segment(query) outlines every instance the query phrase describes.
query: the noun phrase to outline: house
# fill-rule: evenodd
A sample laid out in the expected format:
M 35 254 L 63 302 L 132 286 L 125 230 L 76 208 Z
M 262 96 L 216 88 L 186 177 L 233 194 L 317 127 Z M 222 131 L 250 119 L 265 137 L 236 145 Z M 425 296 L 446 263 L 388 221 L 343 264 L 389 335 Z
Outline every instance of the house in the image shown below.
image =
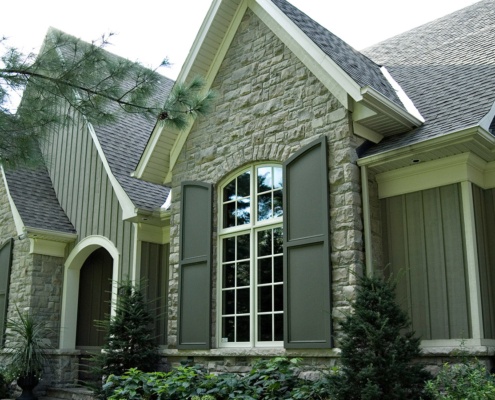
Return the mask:
M 89 310 L 106 303 L 88 292 L 92 288 L 103 294 L 101 272 L 114 279 L 145 277 L 154 284 L 151 295 L 167 309 L 165 319 L 156 318 L 163 354 L 170 364 L 187 361 L 203 363 L 212 371 L 243 370 L 252 358 L 282 355 L 302 357 L 314 365 L 331 365 L 339 358 L 340 322 L 351 309 L 358 273 L 378 273 L 398 279 L 398 300 L 409 313 L 414 330 L 422 337 L 423 352 L 436 361 L 458 347 L 462 339 L 469 352 L 490 361 L 495 351 L 495 276 L 490 267 L 495 257 L 493 225 L 495 221 L 495 96 L 490 89 L 495 82 L 495 0 L 485 0 L 362 51 L 358 52 L 285 0 L 214 0 L 177 81 L 185 81 L 201 74 L 217 95 L 213 111 L 184 131 L 125 118 L 105 130 L 83 122 L 68 134 L 54 134 L 53 144 L 43 151 L 48 160 L 46 170 L 3 172 L 1 239 L 1 276 L 10 276 L 10 289 L 0 288 L 0 314 L 17 302 L 45 313 L 59 333 L 55 362 L 75 369 L 80 352 L 101 344 L 91 331 Z M 59 382 L 69 382 L 75 374 L 56 377 Z M 170 194 L 170 208 L 160 208 Z M 164 95 L 173 83 L 166 81 Z

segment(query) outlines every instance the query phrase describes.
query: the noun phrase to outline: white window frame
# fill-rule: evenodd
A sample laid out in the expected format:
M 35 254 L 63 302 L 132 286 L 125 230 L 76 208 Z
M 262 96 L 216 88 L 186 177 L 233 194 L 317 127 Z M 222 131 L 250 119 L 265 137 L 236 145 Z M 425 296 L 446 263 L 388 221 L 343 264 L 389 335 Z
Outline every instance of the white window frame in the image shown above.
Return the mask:
M 282 348 L 284 343 L 283 340 L 277 341 L 256 341 L 258 324 L 257 319 L 258 314 L 257 309 L 258 300 L 257 281 L 257 232 L 268 229 L 282 228 L 283 220 L 283 216 L 272 218 L 266 220 L 258 221 L 258 212 L 257 171 L 259 167 L 275 167 L 282 168 L 281 164 L 266 162 L 252 164 L 247 167 L 238 170 L 223 180 L 219 186 L 217 202 L 218 208 L 217 263 L 217 321 L 216 325 L 217 341 L 218 348 Z M 222 293 L 222 276 L 222 258 L 223 250 L 222 241 L 226 238 L 249 233 L 250 237 L 250 309 L 250 342 L 224 342 L 222 339 L 222 302 L 223 298 Z M 251 208 L 250 223 L 238 226 L 223 228 L 224 217 L 223 202 L 223 190 L 231 181 L 247 171 L 251 172 L 250 190 L 251 202 Z M 285 313 L 285 305 L 282 314 Z

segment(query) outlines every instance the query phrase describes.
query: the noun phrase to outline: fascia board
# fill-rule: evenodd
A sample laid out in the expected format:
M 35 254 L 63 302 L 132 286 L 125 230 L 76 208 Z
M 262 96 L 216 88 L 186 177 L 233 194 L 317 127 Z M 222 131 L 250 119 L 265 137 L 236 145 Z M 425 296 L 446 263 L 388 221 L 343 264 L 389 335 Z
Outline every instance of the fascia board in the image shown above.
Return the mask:
M 149 181 L 153 183 L 162 184 L 162 181 L 151 181 L 146 174 L 146 169 L 153 155 L 154 150 L 161 137 L 168 133 L 164 133 L 164 124 L 157 123 L 154 128 L 149 140 L 141 156 L 138 164 L 134 172 L 131 173 L 131 176 L 139 179 L 143 179 Z M 164 165 L 164 174 L 166 175 L 167 171 L 168 165 Z
M 358 165 L 371 167 L 381 165 L 391 161 L 405 158 L 413 156 L 419 152 L 424 152 L 447 146 L 453 144 L 463 142 L 477 135 L 484 140 L 493 145 L 495 145 L 495 138 L 477 125 L 460 130 L 451 132 L 438 137 L 434 138 L 410 145 L 386 151 L 382 153 L 361 158 L 357 162 Z
M 12 197 L 10 193 L 8 184 L 4 170 L 3 166 L 0 166 L 2 176 L 9 203 L 14 221 L 18 237 L 19 236 L 23 234 L 24 234 L 24 228 L 25 226 L 23 222 L 19 212 Z
M 349 108 L 348 95 L 355 101 L 360 101 L 362 98 L 360 86 L 326 54 L 296 25 L 274 4 L 268 0 L 250 0 L 249 7 L 305 65 L 327 88 L 339 101 L 345 108 Z
M 73 233 L 68 233 L 50 230 L 46 229 L 26 227 L 26 232 L 29 238 L 40 238 L 45 240 L 49 240 L 67 243 L 73 242 L 77 240 L 79 234 Z
M 420 126 L 424 123 L 425 120 L 419 119 L 420 115 L 416 116 L 410 113 L 405 109 L 399 106 L 371 87 L 368 86 L 361 89 L 361 93 L 365 104 L 369 104 L 374 109 L 386 114 L 406 127 L 410 129 Z
M 112 187 L 116 195 L 120 205 L 122 209 L 123 220 L 130 219 L 136 215 L 136 209 L 134 205 L 129 197 L 113 174 L 107 160 L 103 150 L 97 136 L 93 126 L 90 122 L 86 120 L 87 126 L 92 138 L 106 173 L 110 181 Z

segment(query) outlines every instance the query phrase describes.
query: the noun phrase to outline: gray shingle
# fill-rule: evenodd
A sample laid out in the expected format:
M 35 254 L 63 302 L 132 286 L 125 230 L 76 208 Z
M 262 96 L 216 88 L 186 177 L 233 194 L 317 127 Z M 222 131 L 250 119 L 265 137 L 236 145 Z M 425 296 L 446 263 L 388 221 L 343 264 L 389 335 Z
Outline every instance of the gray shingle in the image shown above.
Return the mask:
M 384 64 L 412 100 L 425 119 L 425 124 L 412 132 L 395 137 L 388 138 L 368 150 L 364 155 L 374 154 L 416 143 L 468 127 L 477 125 L 490 109 L 495 100 L 495 0 L 485 0 L 387 40 L 362 51 L 379 64 Z
M 9 188 L 10 193 L 26 227 L 69 233 L 77 233 L 58 201 L 47 170 L 43 166 L 35 169 L 21 168 L 5 172 Z
M 380 66 L 352 47 L 322 26 L 285 0 L 273 0 L 271 1 L 306 34 L 312 41 L 357 83 L 362 87 L 368 86 L 374 89 L 396 104 L 404 108 L 395 91 L 380 70 Z

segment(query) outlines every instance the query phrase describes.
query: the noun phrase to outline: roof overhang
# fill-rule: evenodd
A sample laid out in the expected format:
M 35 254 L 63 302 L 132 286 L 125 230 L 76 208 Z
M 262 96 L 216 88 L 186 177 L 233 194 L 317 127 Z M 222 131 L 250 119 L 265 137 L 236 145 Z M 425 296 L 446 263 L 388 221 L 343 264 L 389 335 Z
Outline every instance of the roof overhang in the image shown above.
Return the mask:
M 358 166 L 364 166 L 377 173 L 382 173 L 406 167 L 419 165 L 427 162 L 468 153 L 473 154 L 483 161 L 488 163 L 495 161 L 495 136 L 479 125 L 478 125 L 455 131 L 430 139 L 396 149 L 390 150 L 358 159 Z
M 361 112 L 355 120 L 355 133 L 375 142 L 379 141 L 385 136 L 406 132 L 422 124 L 420 120 L 412 115 L 405 109 L 392 102 L 371 88 L 362 88 L 326 54 L 286 15 L 271 0 L 214 0 L 206 16 L 178 78 L 176 82 L 184 82 L 198 75 L 205 77 L 208 90 L 212 84 L 246 10 L 251 9 L 301 61 L 339 101 L 344 107 L 352 111 L 356 109 L 369 110 L 364 119 Z M 133 176 L 153 183 L 162 184 L 170 183 L 172 177 L 171 173 L 192 127 L 179 132 L 161 123 L 156 125 Z

